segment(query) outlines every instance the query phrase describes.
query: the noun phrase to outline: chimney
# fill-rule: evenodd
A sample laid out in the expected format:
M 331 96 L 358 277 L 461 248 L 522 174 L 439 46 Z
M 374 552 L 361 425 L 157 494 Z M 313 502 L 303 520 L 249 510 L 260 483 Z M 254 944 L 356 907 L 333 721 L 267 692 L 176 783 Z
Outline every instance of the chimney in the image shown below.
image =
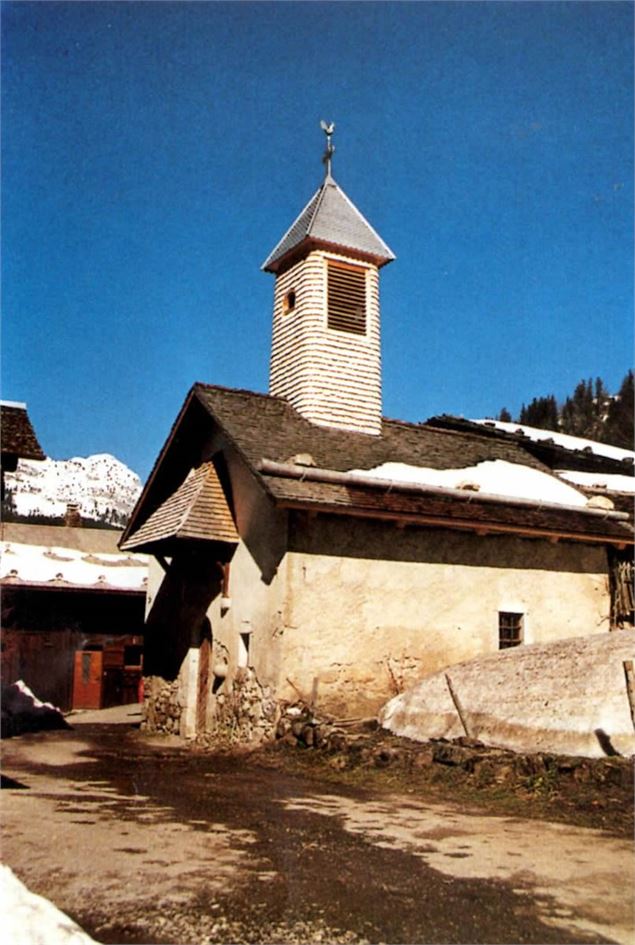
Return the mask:
M 82 524 L 80 512 L 80 507 L 79 503 L 68 503 L 66 509 L 64 520 L 64 525 L 67 527 L 81 527 Z

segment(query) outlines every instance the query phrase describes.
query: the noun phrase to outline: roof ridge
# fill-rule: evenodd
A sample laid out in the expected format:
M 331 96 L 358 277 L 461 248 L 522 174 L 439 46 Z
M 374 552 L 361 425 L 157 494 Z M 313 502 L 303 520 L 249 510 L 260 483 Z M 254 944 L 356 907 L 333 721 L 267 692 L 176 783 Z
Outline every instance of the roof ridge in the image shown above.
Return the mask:
M 258 397 L 271 400 L 288 402 L 284 398 L 278 395 L 274 395 L 263 392 L 250 390 L 242 388 L 236 388 L 223 385 L 213 384 L 206 382 L 196 381 L 192 386 L 192 390 L 199 388 L 205 390 L 214 390 L 231 393 L 244 394 L 254 397 Z
M 264 271 L 270 262 L 274 261 L 277 255 L 279 250 L 283 245 L 294 229 L 303 218 L 316 198 L 321 198 L 325 185 L 326 181 L 323 181 L 319 188 L 315 192 L 294 219 L 274 248 L 269 254 L 261 267 Z M 315 215 L 315 210 L 310 217 L 309 227 L 313 222 Z M 308 234 L 308 228 L 304 236 Z

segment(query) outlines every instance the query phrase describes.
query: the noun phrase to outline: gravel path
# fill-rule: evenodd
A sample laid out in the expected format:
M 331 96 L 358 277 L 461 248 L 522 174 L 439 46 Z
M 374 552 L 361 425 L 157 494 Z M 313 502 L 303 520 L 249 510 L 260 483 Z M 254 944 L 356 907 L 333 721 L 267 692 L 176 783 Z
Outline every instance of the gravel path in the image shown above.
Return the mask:
M 629 891 L 634 886 L 632 843 L 591 829 L 480 813 L 403 794 L 389 796 L 260 766 L 246 756 L 200 755 L 175 742 L 148 738 L 124 725 L 95 725 L 88 721 L 71 731 L 44 733 L 12 739 L 4 747 L 3 770 L 17 785 L 2 792 L 4 832 L 3 859 L 34 892 L 47 896 L 98 941 L 123 943 L 328 942 L 341 943 L 412 942 L 511 942 L 560 943 L 615 942 L 632 945 L 634 921 Z

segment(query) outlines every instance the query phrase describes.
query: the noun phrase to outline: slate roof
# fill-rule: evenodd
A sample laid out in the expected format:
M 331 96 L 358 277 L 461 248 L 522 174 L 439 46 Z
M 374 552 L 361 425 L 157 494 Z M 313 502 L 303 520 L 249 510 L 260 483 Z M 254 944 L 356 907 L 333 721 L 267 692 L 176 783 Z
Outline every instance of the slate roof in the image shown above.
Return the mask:
M 9 404 L 1 403 L 0 408 L 0 416 L 2 447 L 2 455 L 8 454 L 20 458 L 36 460 L 44 460 L 46 457 L 39 443 L 27 413 L 26 405 Z
M 352 469 L 370 469 L 390 461 L 442 470 L 462 468 L 497 459 L 528 466 L 548 474 L 550 470 L 513 438 L 484 436 L 467 430 L 440 429 L 431 426 L 383 419 L 381 435 L 375 436 L 313 425 L 294 410 L 284 398 L 195 383 L 164 447 L 125 532 L 121 548 L 148 548 L 148 542 L 179 534 L 174 526 L 179 510 L 187 506 L 185 493 L 192 485 L 186 476 L 193 464 L 191 457 L 215 436 L 216 447 L 236 451 L 276 506 L 378 518 L 387 518 L 428 525 L 541 536 L 556 536 L 589 541 L 632 542 L 632 530 L 610 515 L 513 501 L 487 501 L 476 493 L 439 495 L 414 487 L 388 489 L 379 483 L 358 484 L 316 480 L 310 466 L 301 479 L 273 473 L 262 460 L 298 466 L 297 455 L 306 454 L 301 463 L 314 462 L 317 471 L 347 472 Z M 196 537 L 216 539 L 210 510 L 200 520 Z
M 471 433 L 493 441 L 515 442 L 551 469 L 564 468 L 584 472 L 599 472 L 632 475 L 634 470 L 632 460 L 627 458 L 620 460 L 588 450 L 572 450 L 550 439 L 536 440 L 519 432 L 513 432 L 451 415 L 442 415 L 429 418 L 425 424 L 436 428 Z
M 262 270 L 276 272 L 286 257 L 308 240 L 318 245 L 337 247 L 373 259 L 380 267 L 394 259 L 395 255 L 330 176 L 324 182 L 262 265 Z
M 319 468 L 346 471 L 354 468 L 369 469 L 387 462 L 398 462 L 441 469 L 463 468 L 487 460 L 499 459 L 522 464 L 544 471 L 546 467 L 514 441 L 489 441 L 478 435 L 435 429 L 428 426 L 383 418 L 381 436 L 352 432 L 314 425 L 304 418 L 283 398 L 198 383 L 192 388 L 196 398 L 217 421 L 250 465 L 255 468 L 260 460 L 265 458 L 278 462 L 287 462 L 296 454 L 309 453 Z

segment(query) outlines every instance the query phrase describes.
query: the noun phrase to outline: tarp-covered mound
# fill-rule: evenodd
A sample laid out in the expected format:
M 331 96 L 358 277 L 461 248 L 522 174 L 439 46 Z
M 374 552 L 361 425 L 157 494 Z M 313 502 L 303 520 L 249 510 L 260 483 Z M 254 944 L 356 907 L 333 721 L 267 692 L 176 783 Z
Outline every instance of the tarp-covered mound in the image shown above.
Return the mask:
M 635 753 L 635 734 L 627 690 L 624 662 L 635 659 L 635 633 L 630 629 L 543 644 L 525 645 L 452 666 L 424 679 L 414 687 L 390 700 L 379 713 L 379 720 L 383 727 L 398 735 L 421 741 L 437 737 L 453 738 L 468 735 L 490 745 L 520 751 L 543 751 L 592 757 L 614 754 L 630 755 Z
M 61 711 L 50 703 L 40 701 L 21 679 L 12 684 L 2 687 L 1 704 L 1 733 L 3 738 L 9 737 L 27 732 L 33 732 L 42 730 L 70 728 L 65 720 Z

